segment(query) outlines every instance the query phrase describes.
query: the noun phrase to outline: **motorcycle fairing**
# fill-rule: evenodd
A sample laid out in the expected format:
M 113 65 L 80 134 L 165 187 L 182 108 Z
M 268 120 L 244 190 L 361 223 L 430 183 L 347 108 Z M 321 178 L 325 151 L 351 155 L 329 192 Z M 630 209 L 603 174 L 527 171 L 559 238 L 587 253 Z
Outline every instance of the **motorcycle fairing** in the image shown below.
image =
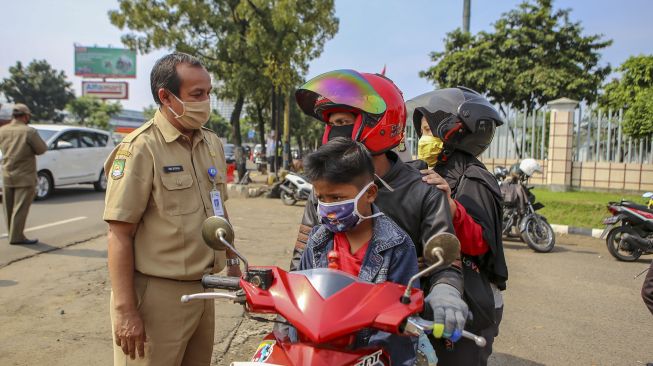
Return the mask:
M 272 313 L 281 315 L 290 322 L 305 339 L 317 344 L 322 344 L 353 333 L 365 328 L 372 328 L 391 333 L 399 333 L 399 327 L 408 316 L 420 312 L 423 307 L 423 293 L 413 288 L 410 304 L 403 304 L 399 301 L 406 287 L 392 283 L 371 284 L 340 271 L 331 269 L 316 269 L 299 272 L 287 272 L 277 267 L 255 267 L 262 269 L 270 269 L 273 274 L 273 282 L 268 290 L 262 290 L 251 283 L 241 279 L 241 286 L 248 300 L 248 311 L 255 313 Z M 336 282 L 340 283 L 333 290 L 325 291 L 322 287 L 328 287 Z M 307 272 L 316 272 L 318 276 L 308 276 Z M 319 286 L 325 297 L 315 288 Z M 356 281 L 342 280 L 350 277 Z

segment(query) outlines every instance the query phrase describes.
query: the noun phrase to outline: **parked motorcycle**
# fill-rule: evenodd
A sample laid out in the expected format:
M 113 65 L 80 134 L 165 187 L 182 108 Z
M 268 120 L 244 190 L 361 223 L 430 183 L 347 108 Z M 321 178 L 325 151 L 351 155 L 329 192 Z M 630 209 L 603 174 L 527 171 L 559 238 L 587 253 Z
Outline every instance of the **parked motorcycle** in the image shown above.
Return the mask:
M 608 209 L 612 215 L 604 219 L 603 224 L 607 226 L 602 233 L 601 238 L 606 238 L 606 244 L 610 254 L 620 261 L 635 261 L 643 254 L 653 254 L 653 192 L 647 192 L 642 196 L 648 199 L 648 203 L 646 206 L 623 200 L 619 202 L 609 202 Z
M 284 180 L 280 185 L 280 197 L 283 203 L 290 206 L 294 205 L 297 201 L 306 200 L 309 198 L 313 188 L 309 180 L 305 177 L 293 172 L 288 172 Z
M 187 302 L 196 299 L 226 299 L 245 306 L 245 313 L 276 314 L 282 317 L 275 320 L 250 316 L 253 320 L 286 323 L 297 330 L 297 339 L 292 342 L 284 327 L 276 327 L 273 332 L 264 337 L 250 362 L 233 362 L 232 366 L 254 365 L 254 362 L 284 366 L 305 365 L 315 365 L 390 366 L 389 354 L 379 346 L 353 349 L 356 334 L 364 328 L 417 337 L 433 330 L 433 322 L 418 317 L 424 306 L 424 293 L 413 286 L 418 280 L 442 266 L 447 266 L 457 258 L 460 248 L 459 243 L 454 235 L 445 233 L 435 236 L 425 245 L 424 257 L 428 267 L 411 278 L 407 286 L 388 282 L 377 284 L 368 283 L 339 270 L 323 268 L 292 272 L 287 272 L 281 268 L 264 266 L 249 267 L 247 260 L 231 246 L 234 236 L 232 227 L 224 218 L 210 217 L 203 224 L 202 232 L 205 243 L 215 250 L 231 249 L 243 262 L 245 269 L 242 279 L 217 275 L 205 275 L 201 281 L 205 288 L 229 290 L 231 292 L 208 292 L 181 296 L 181 302 Z M 472 340 L 480 347 L 484 347 L 487 340 L 464 330 L 462 336 Z
M 525 159 L 520 163 L 513 165 L 509 171 L 510 179 L 506 180 L 500 179 L 505 174 L 504 170 L 495 170 L 495 175 L 501 182 L 500 187 L 504 197 L 503 208 L 503 235 L 510 237 L 519 237 L 532 249 L 538 252 L 550 252 L 555 244 L 555 233 L 545 217 L 535 212 L 545 206 L 537 201 L 532 191 L 533 187 L 527 185 L 529 178 L 536 172 L 541 172 L 541 166 L 533 159 Z

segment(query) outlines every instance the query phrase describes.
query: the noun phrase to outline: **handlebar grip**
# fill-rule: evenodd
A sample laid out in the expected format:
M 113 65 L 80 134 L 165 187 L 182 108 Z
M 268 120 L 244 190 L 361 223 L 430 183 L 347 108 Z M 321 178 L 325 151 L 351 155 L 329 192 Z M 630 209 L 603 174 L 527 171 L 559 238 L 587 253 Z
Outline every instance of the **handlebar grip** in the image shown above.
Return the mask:
M 226 276 L 214 275 L 207 274 L 202 277 L 201 283 L 204 288 L 234 290 L 240 290 L 240 277 L 230 277 Z

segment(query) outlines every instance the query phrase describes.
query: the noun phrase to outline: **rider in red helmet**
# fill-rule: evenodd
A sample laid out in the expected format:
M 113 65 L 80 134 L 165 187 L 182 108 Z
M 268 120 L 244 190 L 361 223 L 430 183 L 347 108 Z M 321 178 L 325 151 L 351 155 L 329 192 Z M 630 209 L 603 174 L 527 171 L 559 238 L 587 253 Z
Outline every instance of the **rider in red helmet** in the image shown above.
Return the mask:
M 423 183 L 422 176 L 418 170 L 403 163 L 392 150 L 402 142 L 407 113 L 401 92 L 390 79 L 378 74 L 362 73 L 352 70 L 336 70 L 318 76 L 310 80 L 296 91 L 297 102 L 304 113 L 324 122 L 326 126 L 323 138 L 323 144 L 336 137 L 347 137 L 363 143 L 372 154 L 379 188 L 376 203 L 382 212 L 391 218 L 410 236 L 416 247 L 418 257 L 422 256 L 423 246 L 433 235 L 443 232 L 453 233 L 451 213 L 447 198 L 436 188 Z M 467 306 L 461 297 L 463 285 L 460 262 L 433 274 L 422 282 L 422 289 L 437 296 L 430 296 L 425 316 L 434 316 L 434 335 L 455 340 L 459 339 L 468 314 Z M 311 197 L 306 207 L 291 264 L 291 270 L 296 269 L 311 229 L 320 222 L 316 209 L 317 203 L 315 197 Z

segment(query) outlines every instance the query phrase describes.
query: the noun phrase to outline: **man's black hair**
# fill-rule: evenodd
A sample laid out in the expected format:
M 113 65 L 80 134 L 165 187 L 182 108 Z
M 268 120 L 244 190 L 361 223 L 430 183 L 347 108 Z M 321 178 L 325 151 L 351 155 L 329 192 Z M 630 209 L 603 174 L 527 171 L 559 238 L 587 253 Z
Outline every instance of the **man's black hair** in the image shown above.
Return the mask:
M 341 184 L 353 184 L 361 188 L 372 180 L 375 172 L 371 154 L 363 144 L 344 137 L 338 137 L 323 145 L 314 152 L 308 155 L 304 161 L 304 171 L 306 176 L 312 181 L 319 180 L 323 180 L 330 183 Z
M 167 90 L 179 98 L 179 90 L 181 82 L 177 73 L 177 66 L 181 64 L 187 64 L 194 67 L 204 67 L 198 58 L 185 53 L 171 53 L 157 60 L 150 74 L 151 90 L 154 100 L 159 105 L 163 105 L 158 95 L 158 91 L 161 87 Z

